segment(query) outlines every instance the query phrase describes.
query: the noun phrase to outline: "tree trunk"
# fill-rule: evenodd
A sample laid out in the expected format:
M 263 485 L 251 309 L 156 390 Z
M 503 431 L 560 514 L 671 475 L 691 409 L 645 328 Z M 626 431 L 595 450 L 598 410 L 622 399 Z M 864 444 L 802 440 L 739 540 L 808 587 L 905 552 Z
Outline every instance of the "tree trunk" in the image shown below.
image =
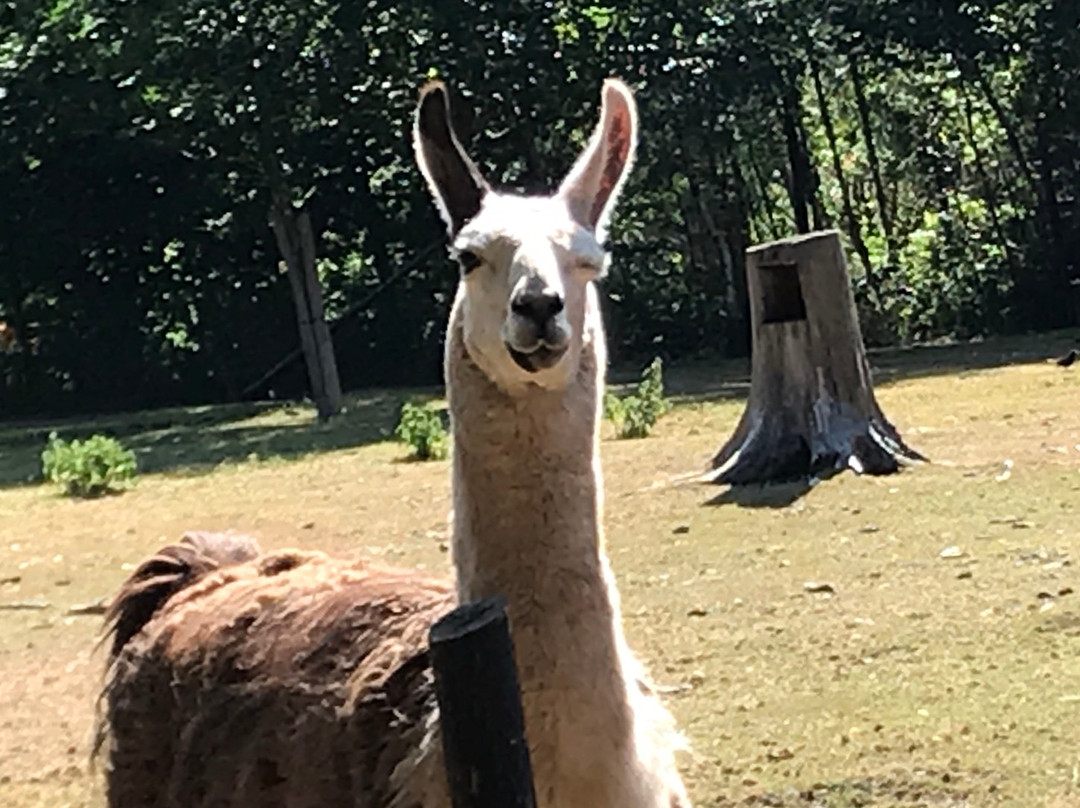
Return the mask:
M 342 396 L 331 335 L 325 319 L 321 289 L 315 268 L 315 250 L 314 237 L 309 215 L 306 210 L 297 211 L 287 199 L 277 196 L 272 203 L 270 218 L 279 249 L 284 259 L 296 307 L 301 344 L 307 367 L 312 395 L 320 420 L 324 420 L 341 411 Z
M 690 187 L 697 205 L 698 213 L 709 239 L 709 248 L 723 281 L 719 294 L 724 298 L 723 342 L 728 356 L 745 356 L 749 354 L 749 313 L 745 283 L 745 270 L 742 264 L 746 243 L 747 212 L 743 201 L 737 196 L 742 180 L 733 157 L 731 171 L 723 196 L 718 202 L 709 183 L 699 185 L 691 179 Z M 717 182 L 724 173 L 712 149 L 705 148 L 710 175 Z
M 1021 269 L 1001 217 L 996 185 L 987 168 L 986 161 L 978 140 L 968 82 L 961 77 L 958 87 L 963 99 L 968 142 L 972 151 L 974 168 L 983 188 L 983 193 L 995 239 L 1002 249 L 1008 269 L 1009 276 L 1015 286 L 1020 279 Z M 990 284 L 987 302 L 987 313 L 996 327 L 1000 329 L 1006 321 L 1006 313 L 1008 309 L 1001 297 L 996 284 Z
M 1069 261 L 1064 249 L 1065 240 L 1062 223 L 1062 212 L 1055 180 L 1054 160 L 1044 119 L 1037 115 L 1034 122 L 1036 167 L 1041 189 L 1040 195 L 1047 240 L 1048 267 L 1044 272 L 1046 278 L 1044 306 L 1046 328 L 1060 328 L 1072 325 L 1072 306 L 1070 282 Z M 1045 97 L 1041 91 L 1040 100 Z
M 791 173 L 789 192 L 796 230 L 800 235 L 810 232 L 810 215 L 812 188 L 812 180 L 809 162 L 801 132 L 797 89 L 784 72 L 778 72 L 783 85 L 780 102 L 781 119 L 786 142 Z
M 839 234 L 833 230 L 754 247 L 747 254 L 747 275 L 752 314 L 753 344 L 751 390 L 747 407 L 733 435 L 713 459 L 709 480 L 737 485 L 773 482 L 826 475 L 847 467 L 859 473 L 884 474 L 898 471 L 899 463 L 926 459 L 908 447 L 876 403 Z
M 995 184 L 986 167 L 986 163 L 979 143 L 974 121 L 974 115 L 967 82 L 961 79 L 959 88 L 963 98 L 966 125 L 969 144 L 972 150 L 974 167 L 983 187 L 983 192 L 994 233 L 1003 251 L 1013 277 L 1015 278 L 1018 272 L 1018 266 L 1009 239 L 1001 220 Z
M 748 160 L 753 175 L 758 187 L 762 206 L 765 212 L 771 238 L 779 238 L 782 234 L 777 225 L 775 209 L 769 194 L 768 183 L 755 157 L 753 150 L 748 144 L 746 148 Z
M 1018 170 L 1030 189 L 1036 191 L 1034 173 L 1029 159 L 1020 137 L 1020 133 L 1005 110 L 997 96 L 989 80 L 976 61 L 959 53 L 954 53 L 959 63 L 962 75 L 976 83 L 982 91 L 984 97 L 1006 135 L 1006 139 L 1017 163 Z
M 869 252 L 861 232 L 861 227 L 855 215 L 851 200 L 850 189 L 843 169 L 840 151 L 828 101 L 820 75 L 820 69 L 815 59 L 811 58 L 810 63 L 811 76 L 819 104 L 822 123 L 831 151 L 833 166 L 841 192 L 842 211 L 849 237 L 863 264 L 867 283 L 872 289 L 874 272 Z
M 869 161 L 882 228 L 886 241 L 889 263 L 894 262 L 897 250 L 894 240 L 892 222 L 888 208 L 888 202 L 875 141 L 864 87 L 856 53 L 852 51 L 847 53 L 858 114 Z

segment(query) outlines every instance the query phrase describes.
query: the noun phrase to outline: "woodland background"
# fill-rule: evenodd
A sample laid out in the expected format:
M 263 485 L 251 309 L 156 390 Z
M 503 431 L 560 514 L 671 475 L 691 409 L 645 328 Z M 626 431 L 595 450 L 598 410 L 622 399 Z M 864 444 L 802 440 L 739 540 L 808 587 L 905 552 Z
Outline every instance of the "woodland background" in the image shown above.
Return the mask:
M 443 231 L 413 163 L 408 133 L 418 88 L 427 76 L 443 76 L 452 86 L 465 142 L 494 184 L 532 191 L 550 189 L 566 171 L 595 121 L 602 78 L 619 74 L 637 89 L 642 132 L 638 163 L 615 220 L 613 273 L 605 283 L 614 360 L 746 355 L 749 350 L 743 259 L 746 245 L 821 227 L 837 227 L 845 236 L 866 342 L 878 345 L 1080 325 L 1080 4 L 1073 0 L 629 0 L 608 7 L 577 2 L 240 0 L 0 0 L 0 318 L 17 337 L 0 351 L 0 417 L 25 417 L 304 394 L 308 382 L 300 359 L 263 378 L 298 345 L 291 293 L 268 217 L 275 200 L 310 215 L 319 271 L 344 388 L 439 382 L 442 331 L 457 272 L 445 255 Z

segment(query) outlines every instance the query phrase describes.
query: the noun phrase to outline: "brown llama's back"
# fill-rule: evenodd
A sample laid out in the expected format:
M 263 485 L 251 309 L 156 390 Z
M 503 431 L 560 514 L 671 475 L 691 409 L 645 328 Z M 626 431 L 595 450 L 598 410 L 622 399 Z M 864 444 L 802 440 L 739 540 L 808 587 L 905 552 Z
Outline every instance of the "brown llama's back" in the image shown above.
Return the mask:
M 108 613 L 114 641 L 104 693 L 102 743 L 106 750 L 108 803 L 113 808 L 311 808 L 322 805 L 408 808 L 411 802 L 391 786 L 391 772 L 424 744 L 436 704 L 427 654 L 427 632 L 432 622 L 452 608 L 454 596 L 448 583 L 405 572 L 337 562 L 320 554 L 291 552 L 261 555 L 252 541 L 220 534 L 189 534 L 181 544 L 166 547 L 141 566 L 123 586 Z

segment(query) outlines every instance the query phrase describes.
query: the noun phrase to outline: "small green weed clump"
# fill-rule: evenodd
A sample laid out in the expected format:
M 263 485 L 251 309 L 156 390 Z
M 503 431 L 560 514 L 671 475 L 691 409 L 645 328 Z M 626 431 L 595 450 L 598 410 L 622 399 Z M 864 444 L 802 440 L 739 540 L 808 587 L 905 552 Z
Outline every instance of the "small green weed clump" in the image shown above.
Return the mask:
M 609 392 L 605 393 L 603 404 L 605 418 L 612 421 L 616 426 L 620 438 L 640 438 L 647 437 L 661 416 L 670 410 L 670 404 L 664 395 L 662 360 L 657 356 L 645 370 L 634 394 L 621 398 Z
M 134 452 L 126 448 L 114 438 L 97 434 L 85 440 L 63 441 L 53 431 L 41 456 L 43 475 L 49 481 L 58 484 L 68 496 L 84 498 L 96 497 L 109 493 L 118 493 L 130 486 L 136 476 L 136 458 Z
M 430 404 L 418 404 L 407 402 L 402 407 L 401 415 L 395 431 L 396 437 L 413 448 L 414 456 L 420 460 L 439 460 L 447 458 L 449 447 L 449 438 L 439 412 Z

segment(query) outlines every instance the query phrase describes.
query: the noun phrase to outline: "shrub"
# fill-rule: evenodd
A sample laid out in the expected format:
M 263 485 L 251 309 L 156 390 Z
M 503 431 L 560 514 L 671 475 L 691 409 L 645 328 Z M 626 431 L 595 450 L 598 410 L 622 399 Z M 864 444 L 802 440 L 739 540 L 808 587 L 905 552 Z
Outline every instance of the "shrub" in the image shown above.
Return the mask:
M 68 442 L 61 439 L 53 431 L 42 454 L 43 475 L 48 480 L 59 485 L 68 496 L 87 498 L 100 496 L 107 493 L 117 493 L 128 487 L 136 475 L 136 459 L 134 453 L 113 438 L 97 434 L 83 441 L 75 440 Z
M 647 437 L 661 416 L 670 409 L 670 404 L 664 396 L 662 360 L 657 356 L 644 371 L 635 393 L 620 399 L 612 394 L 605 394 L 604 403 L 604 417 L 614 422 L 621 438 L 640 438 Z
M 621 424 L 625 416 L 625 408 L 622 400 L 614 393 L 610 390 L 605 390 L 603 401 L 603 418 L 610 421 L 616 425 Z
M 435 460 L 444 459 L 448 456 L 449 438 L 439 412 L 429 404 L 416 404 L 407 402 L 403 405 L 400 418 L 394 433 L 398 439 L 412 446 L 415 457 L 420 460 Z

